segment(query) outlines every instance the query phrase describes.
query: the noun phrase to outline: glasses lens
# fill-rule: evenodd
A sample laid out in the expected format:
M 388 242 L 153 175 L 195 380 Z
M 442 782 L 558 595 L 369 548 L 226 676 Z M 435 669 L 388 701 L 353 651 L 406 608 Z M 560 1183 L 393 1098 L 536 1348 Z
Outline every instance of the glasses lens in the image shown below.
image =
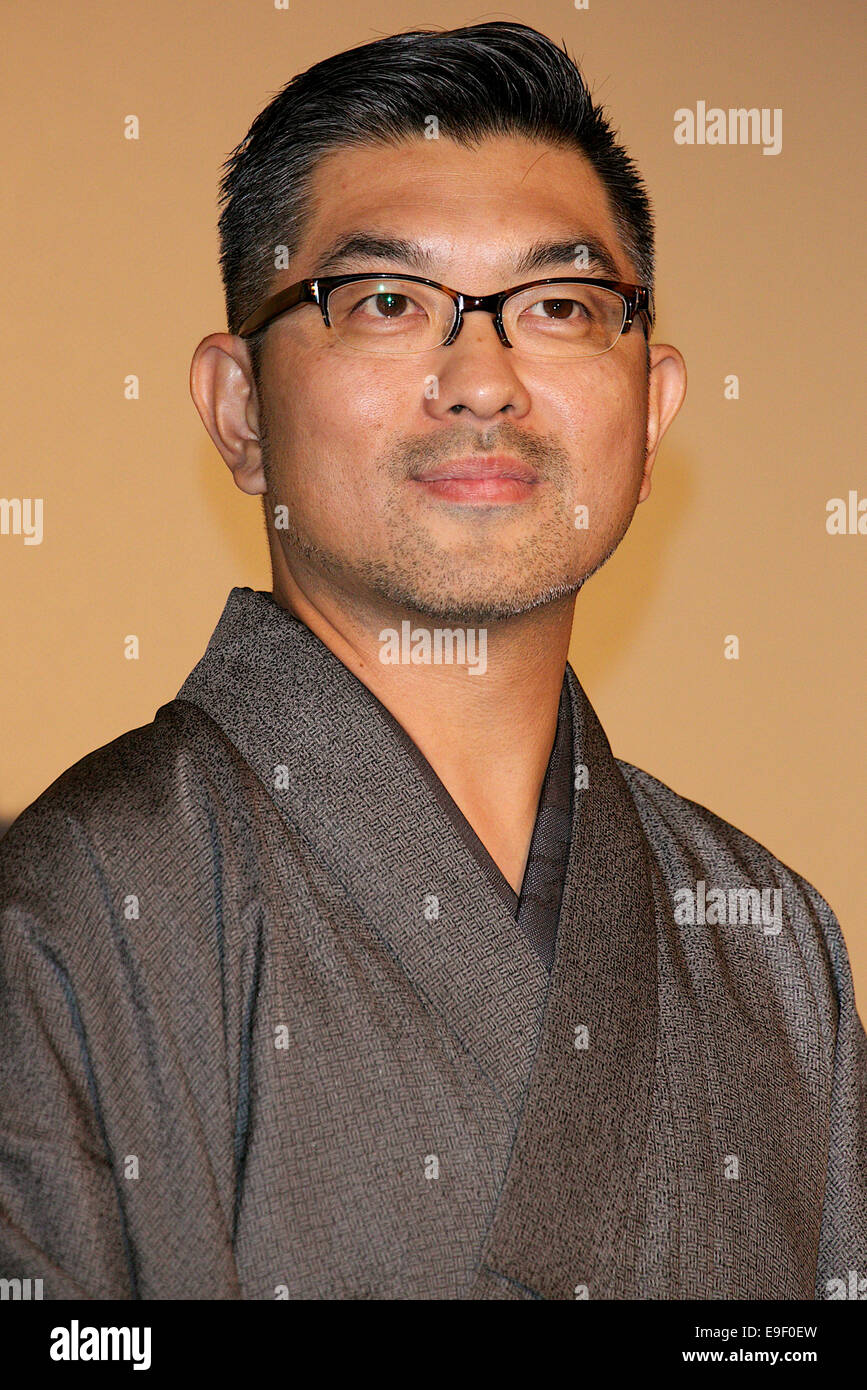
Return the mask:
M 535 355 L 558 357 L 594 356 L 608 351 L 618 339 L 626 318 L 627 302 L 619 293 L 599 287 L 565 282 L 532 287 L 507 300 L 503 310 L 503 322 L 508 337 L 514 348 Z
M 328 300 L 328 315 L 335 333 L 348 346 L 364 351 L 399 354 L 424 352 L 442 344 L 448 335 L 454 319 L 454 305 L 449 296 L 433 287 L 396 277 L 384 276 L 367 278 L 337 287 L 331 293 Z

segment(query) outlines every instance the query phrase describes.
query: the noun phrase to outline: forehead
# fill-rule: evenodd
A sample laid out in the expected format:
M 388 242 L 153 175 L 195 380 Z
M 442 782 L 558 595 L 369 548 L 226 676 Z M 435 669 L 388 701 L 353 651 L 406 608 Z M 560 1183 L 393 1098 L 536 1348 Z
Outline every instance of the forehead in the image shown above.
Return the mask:
M 604 186 L 589 161 L 580 151 L 517 137 L 490 137 L 470 149 L 441 136 L 438 140 L 414 139 L 395 144 L 381 143 L 335 149 L 320 160 L 313 174 L 300 257 L 307 259 L 331 244 L 340 232 L 366 228 L 417 239 L 445 262 L 472 250 L 476 261 L 505 264 L 510 246 L 516 251 L 542 236 L 569 237 L 578 227 L 604 241 L 627 279 L 630 266 L 621 247 Z

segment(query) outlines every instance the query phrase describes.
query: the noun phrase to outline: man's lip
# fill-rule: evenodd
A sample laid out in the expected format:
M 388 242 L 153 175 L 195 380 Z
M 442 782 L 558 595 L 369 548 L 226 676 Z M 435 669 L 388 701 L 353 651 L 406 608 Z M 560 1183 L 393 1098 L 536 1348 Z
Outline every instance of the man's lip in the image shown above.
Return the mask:
M 478 480 L 497 478 L 508 478 L 531 484 L 539 481 L 538 473 L 530 466 L 508 456 L 475 456 L 446 462 L 432 467 L 414 475 L 416 481 L 425 482 L 440 481 L 449 479 Z

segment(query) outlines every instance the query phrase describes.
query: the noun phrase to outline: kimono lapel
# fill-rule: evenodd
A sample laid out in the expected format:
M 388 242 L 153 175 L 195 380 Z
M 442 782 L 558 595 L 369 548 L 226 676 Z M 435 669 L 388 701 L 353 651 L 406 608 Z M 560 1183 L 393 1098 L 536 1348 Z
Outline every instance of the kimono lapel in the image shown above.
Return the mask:
M 561 692 L 556 735 L 542 789 L 520 896 L 516 893 L 430 765 L 400 725 L 387 710 L 383 710 L 420 772 L 492 886 L 518 924 L 549 973 L 553 960 L 556 930 L 571 834 L 572 808 L 572 765 L 573 745 L 571 700 L 565 677 Z
M 516 1124 L 535 1052 L 549 975 L 500 894 L 495 891 L 394 729 L 394 722 L 377 699 L 308 628 L 263 592 L 234 588 L 205 653 L 177 695 L 206 711 L 256 772 L 283 816 L 342 887 L 353 907 L 395 957 L 420 996 L 467 1053 Z
M 624 1220 L 644 1152 L 655 1071 L 657 1027 L 656 921 L 649 849 L 634 804 L 594 711 L 570 667 L 566 667 L 573 711 L 574 763 L 588 768 L 589 786 L 574 793 L 572 838 L 549 992 L 540 1039 L 509 1164 L 481 1256 L 473 1298 L 499 1297 L 497 1278 L 528 1295 L 551 1299 L 637 1297 L 637 1290 L 623 1291 L 627 1279 L 617 1253 Z

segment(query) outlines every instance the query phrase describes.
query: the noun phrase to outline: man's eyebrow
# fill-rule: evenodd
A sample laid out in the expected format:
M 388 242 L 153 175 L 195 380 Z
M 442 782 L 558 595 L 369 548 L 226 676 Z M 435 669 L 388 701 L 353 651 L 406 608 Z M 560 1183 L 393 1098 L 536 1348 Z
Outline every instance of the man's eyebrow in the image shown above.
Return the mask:
M 384 260 L 402 264 L 424 271 L 430 271 L 433 266 L 433 258 L 418 242 L 369 232 L 354 232 L 339 237 L 317 260 L 317 275 L 326 275 L 340 270 L 346 262 L 373 259 Z
M 621 279 L 621 273 L 612 254 L 599 238 L 579 232 L 569 239 L 553 241 L 538 241 L 518 258 L 514 266 L 515 274 L 522 274 L 555 269 L 565 264 L 570 265 L 575 273 L 579 275 L 588 271 L 592 274 L 602 271 L 600 278 Z
M 515 276 L 556 269 L 568 265 L 574 274 L 595 274 L 602 278 L 620 280 L 621 275 L 613 256 L 600 238 L 577 232 L 574 237 L 552 241 L 539 240 L 517 256 L 510 272 Z M 318 258 L 315 274 L 324 276 L 346 268 L 347 263 L 365 260 L 381 260 L 408 267 L 430 276 L 434 266 L 434 257 L 419 242 L 370 232 L 359 231 L 342 235 Z

